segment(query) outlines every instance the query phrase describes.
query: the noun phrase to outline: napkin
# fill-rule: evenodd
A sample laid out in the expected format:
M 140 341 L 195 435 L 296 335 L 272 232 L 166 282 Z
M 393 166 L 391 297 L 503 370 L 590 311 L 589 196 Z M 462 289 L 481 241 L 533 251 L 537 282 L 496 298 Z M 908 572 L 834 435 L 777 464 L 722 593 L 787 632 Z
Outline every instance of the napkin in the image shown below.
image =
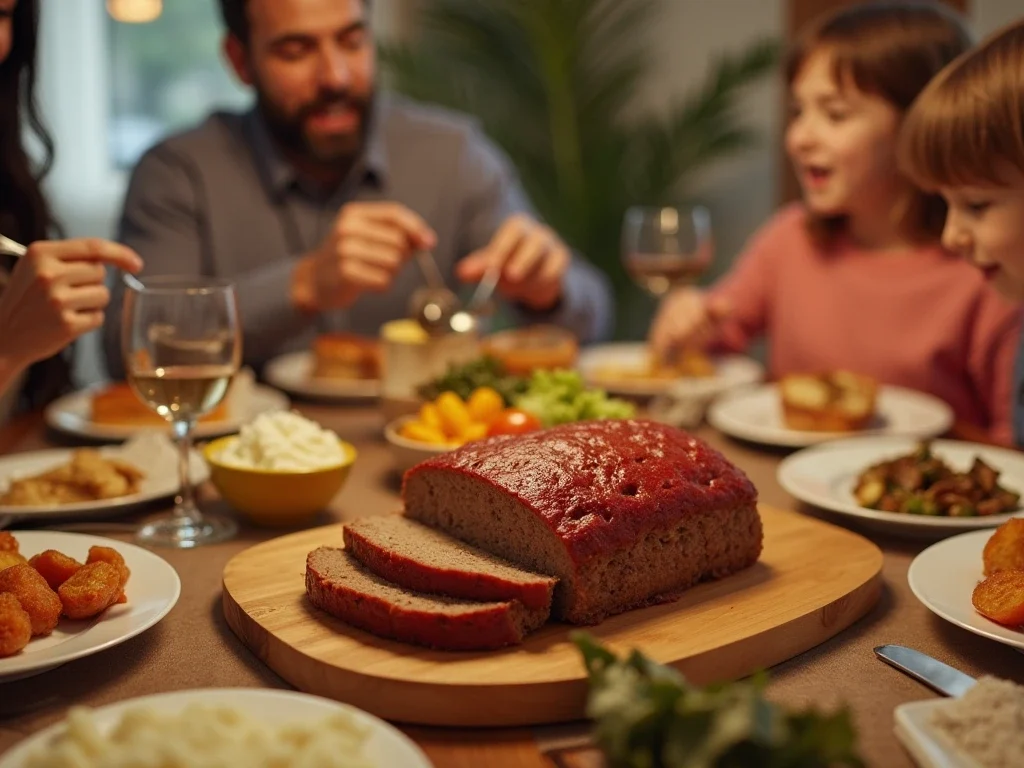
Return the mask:
M 256 386 L 256 377 L 254 371 L 248 367 L 243 367 L 235 374 L 225 396 L 225 403 L 229 421 L 245 422 L 252 418 Z
M 677 427 L 691 429 L 695 428 L 701 424 L 707 410 L 715 396 L 711 395 L 686 395 L 667 394 L 653 397 L 647 407 L 648 414 L 651 419 Z
M 110 458 L 116 458 L 138 468 L 145 473 L 145 479 L 160 478 L 177 478 L 178 466 L 178 447 L 166 432 L 159 430 L 145 430 L 139 432 L 119 446 L 102 449 L 103 455 Z M 194 453 L 190 457 L 190 474 L 195 478 L 196 474 L 204 469 L 204 462 L 200 456 Z

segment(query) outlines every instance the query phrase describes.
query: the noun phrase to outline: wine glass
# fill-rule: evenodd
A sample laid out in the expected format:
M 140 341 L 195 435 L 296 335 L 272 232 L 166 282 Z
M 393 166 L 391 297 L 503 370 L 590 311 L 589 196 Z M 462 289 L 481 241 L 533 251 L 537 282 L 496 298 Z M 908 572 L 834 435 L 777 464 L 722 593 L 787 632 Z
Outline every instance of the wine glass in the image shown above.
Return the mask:
M 193 428 L 197 419 L 219 405 L 241 363 L 240 324 L 235 289 L 229 282 L 212 278 L 172 276 L 144 278 L 126 276 L 122 343 L 128 381 L 141 401 L 171 424 L 179 447 L 179 471 L 180 489 L 173 512 L 143 525 L 136 537 L 143 543 L 188 548 L 230 539 L 237 531 L 237 524 L 229 518 L 201 514 L 196 505 L 189 470 Z
M 622 257 L 625 268 L 635 282 L 656 298 L 661 298 L 676 286 L 694 284 L 712 263 L 713 245 L 709 210 L 698 205 L 690 208 L 633 206 L 625 214 L 622 233 Z

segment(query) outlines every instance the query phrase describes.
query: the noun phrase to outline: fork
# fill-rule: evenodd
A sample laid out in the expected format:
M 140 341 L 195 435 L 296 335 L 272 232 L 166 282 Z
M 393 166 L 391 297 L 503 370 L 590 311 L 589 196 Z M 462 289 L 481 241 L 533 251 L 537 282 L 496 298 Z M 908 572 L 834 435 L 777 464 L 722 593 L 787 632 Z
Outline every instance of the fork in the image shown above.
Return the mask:
M 4 254 L 19 257 L 24 256 L 27 251 L 26 247 L 15 241 L 0 234 L 0 254 Z
M 488 268 L 480 282 L 471 297 L 467 305 L 467 311 L 471 314 L 478 314 L 482 311 L 494 292 L 501 277 L 504 265 L 503 263 L 499 263 Z
M 27 247 L 1 234 L 0 235 L 0 255 L 9 255 L 19 259 L 27 253 Z M 140 280 L 130 273 L 126 272 L 124 275 L 124 280 L 129 286 L 135 290 L 140 291 L 144 290 L 144 286 Z

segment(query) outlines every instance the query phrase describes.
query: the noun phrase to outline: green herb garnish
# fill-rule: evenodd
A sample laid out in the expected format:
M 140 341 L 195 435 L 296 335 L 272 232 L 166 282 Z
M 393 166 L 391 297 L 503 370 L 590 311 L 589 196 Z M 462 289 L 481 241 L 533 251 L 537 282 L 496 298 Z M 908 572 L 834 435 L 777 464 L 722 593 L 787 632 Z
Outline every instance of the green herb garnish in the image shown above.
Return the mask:
M 462 400 L 468 400 L 473 390 L 479 387 L 491 387 L 501 395 L 507 407 L 513 405 L 517 396 L 526 390 L 528 382 L 525 378 L 508 374 L 500 361 L 493 357 L 485 356 L 464 364 L 449 366 L 445 374 L 419 388 L 418 393 L 423 399 L 433 401 L 441 392 L 450 391 L 457 393 Z
M 859 768 L 864 765 L 856 750 L 856 736 L 848 709 L 825 715 L 813 709 L 796 712 L 787 710 L 763 697 L 766 676 L 760 675 L 749 680 L 702 687 L 692 686 L 676 670 L 652 661 L 635 650 L 621 660 L 586 633 L 577 632 L 571 637 L 583 655 L 590 683 L 586 714 L 595 721 L 594 738 L 613 768 L 840 768 Z

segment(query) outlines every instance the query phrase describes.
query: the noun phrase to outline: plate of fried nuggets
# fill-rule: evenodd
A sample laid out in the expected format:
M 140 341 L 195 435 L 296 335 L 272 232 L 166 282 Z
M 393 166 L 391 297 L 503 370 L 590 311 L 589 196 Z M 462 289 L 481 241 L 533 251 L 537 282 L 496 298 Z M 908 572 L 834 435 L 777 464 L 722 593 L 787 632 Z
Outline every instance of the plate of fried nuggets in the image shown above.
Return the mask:
M 0 515 L 10 515 L 16 518 L 95 515 L 128 508 L 171 496 L 178 491 L 177 449 L 166 436 L 155 432 L 140 435 L 121 447 L 45 450 L 0 457 Z M 191 458 L 191 473 L 194 484 L 204 482 L 208 477 L 208 469 L 200 456 L 194 452 Z
M 143 631 L 161 618 L 176 601 L 181 588 L 175 571 L 159 557 L 133 545 L 92 536 L 54 532 L 0 532 L 0 680 L 44 670 L 68 660 L 106 648 Z M 133 570 L 142 577 L 138 589 L 134 589 Z
M 983 571 L 985 578 L 976 585 L 972 593 L 972 605 L 981 615 L 1002 626 L 1024 632 L 1024 518 L 1014 518 L 1001 525 L 985 544 L 982 554 Z
M 117 549 L 104 546 L 90 546 L 84 563 L 55 549 L 44 550 L 28 559 L 21 553 L 19 544 L 10 532 L 0 531 L 0 657 L 12 656 L 27 646 L 32 637 L 45 637 L 52 633 L 62 616 L 72 620 L 84 620 L 94 618 L 116 603 L 127 603 L 124 590 L 130 577 L 130 570 Z

